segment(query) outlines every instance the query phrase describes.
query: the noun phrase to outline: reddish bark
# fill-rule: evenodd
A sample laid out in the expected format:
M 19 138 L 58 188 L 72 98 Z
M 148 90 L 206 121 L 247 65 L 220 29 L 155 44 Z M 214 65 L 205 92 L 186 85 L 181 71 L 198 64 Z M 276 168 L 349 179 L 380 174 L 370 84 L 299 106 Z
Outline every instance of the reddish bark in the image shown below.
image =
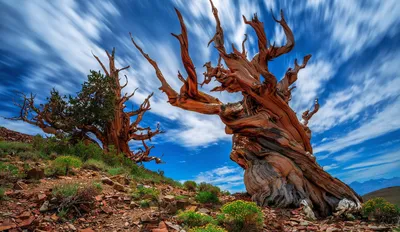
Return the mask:
M 303 115 L 303 124 L 299 121 L 294 111 L 290 108 L 289 103 L 291 96 L 292 85 L 297 79 L 297 75 L 300 70 L 306 67 L 311 55 L 304 56 L 303 64 L 299 65 L 295 59 L 295 68 L 289 68 L 282 80 L 278 82 L 276 78 L 268 69 L 268 62 L 281 55 L 288 53 L 293 49 L 295 42 L 293 34 L 286 22 L 281 11 L 281 20 L 273 19 L 282 26 L 288 42 L 283 46 L 279 47 L 269 44 L 264 29 L 263 23 L 259 21 L 256 14 L 250 22 L 243 16 L 244 22 L 252 27 L 257 34 L 259 51 L 252 59 L 248 61 L 245 46 L 246 37 L 242 44 L 242 52 L 238 51 L 232 44 L 233 53 L 227 53 L 224 43 L 224 35 L 218 15 L 218 11 L 210 0 L 216 23 L 216 33 L 209 43 L 213 42 L 220 56 L 217 66 L 213 67 L 209 61 L 206 65 L 205 79 L 201 85 L 208 84 L 213 78 L 221 84 L 211 91 L 241 92 L 244 98 L 238 102 L 225 104 L 212 96 L 200 91 L 197 85 L 198 81 L 194 66 L 189 54 L 187 32 L 181 13 L 176 10 L 181 26 L 181 35 L 172 34 L 180 41 L 182 62 L 188 75 L 185 80 L 179 72 L 178 77 L 184 83 L 179 93 L 172 89 L 164 77 L 156 62 L 137 45 L 131 35 L 132 42 L 135 46 L 154 68 L 157 76 L 161 83 L 160 90 L 166 93 L 170 104 L 183 109 L 205 114 L 215 114 L 220 116 L 221 120 L 226 126 L 225 133 L 233 135 L 233 146 L 230 158 L 246 170 L 244 181 L 248 192 L 259 205 L 273 205 L 283 207 L 306 204 L 314 208 L 315 212 L 322 216 L 328 215 L 338 209 L 338 203 L 347 198 L 355 209 L 359 209 L 361 198 L 349 187 L 339 180 L 334 178 L 322 169 L 317 163 L 312 153 L 312 148 L 310 142 L 311 132 L 307 125 L 308 121 L 318 111 L 319 105 L 317 99 L 313 112 L 306 111 Z M 221 63 L 221 59 L 225 62 L 226 67 Z
M 22 93 L 19 93 L 23 100 L 22 103 L 15 103 L 20 109 L 20 115 L 9 119 L 14 120 L 21 120 L 33 125 L 40 127 L 46 133 L 61 136 L 65 133 L 70 135 L 75 139 L 98 143 L 87 135 L 91 133 L 101 142 L 104 149 L 108 151 L 111 146 L 119 153 L 123 153 L 129 158 L 135 162 L 145 162 L 154 160 L 157 163 L 162 163 L 161 159 L 153 156 L 149 156 L 150 152 L 153 146 L 148 147 L 144 141 L 149 140 L 156 135 L 162 132 L 158 126 L 154 131 L 149 127 L 144 128 L 139 125 L 142 120 L 145 113 L 150 110 L 150 99 L 153 94 L 149 95 L 140 106 L 137 110 L 125 111 L 125 103 L 136 93 L 126 94 L 122 95 L 122 89 L 127 86 L 128 80 L 126 76 L 126 83 L 122 86 L 120 82 L 119 72 L 130 67 L 128 66 L 118 69 L 115 66 L 115 48 L 111 54 L 107 50 L 106 52 L 109 62 L 109 68 L 106 67 L 97 56 L 93 55 L 103 69 L 104 73 L 115 81 L 115 86 L 113 90 L 115 94 L 115 99 L 114 117 L 101 129 L 92 125 L 77 125 L 77 130 L 71 124 L 71 118 L 62 114 L 56 116 L 62 119 L 54 122 L 51 115 L 53 111 L 48 109 L 53 107 L 50 103 L 36 107 L 34 102 L 35 96 L 33 95 L 28 96 Z M 143 147 L 135 152 L 131 151 L 128 143 L 132 140 L 142 141 Z

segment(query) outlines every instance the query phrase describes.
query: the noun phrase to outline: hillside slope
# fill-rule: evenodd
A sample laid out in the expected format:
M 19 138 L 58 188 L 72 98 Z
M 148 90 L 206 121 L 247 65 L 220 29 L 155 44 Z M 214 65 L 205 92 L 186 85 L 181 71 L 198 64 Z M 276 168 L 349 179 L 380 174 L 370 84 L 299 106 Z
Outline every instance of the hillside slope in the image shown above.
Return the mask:
M 396 186 L 400 186 L 400 177 L 392 177 L 394 178 L 386 179 L 374 179 L 366 181 L 361 183 L 356 181 L 350 184 L 350 187 L 354 189 L 358 194 L 362 196 L 368 193 L 385 188 Z
M 392 203 L 397 205 L 400 206 L 400 186 L 396 186 L 394 187 L 390 187 L 381 189 L 367 194 L 363 196 L 362 197 L 364 201 L 366 201 L 372 198 L 381 197 Z

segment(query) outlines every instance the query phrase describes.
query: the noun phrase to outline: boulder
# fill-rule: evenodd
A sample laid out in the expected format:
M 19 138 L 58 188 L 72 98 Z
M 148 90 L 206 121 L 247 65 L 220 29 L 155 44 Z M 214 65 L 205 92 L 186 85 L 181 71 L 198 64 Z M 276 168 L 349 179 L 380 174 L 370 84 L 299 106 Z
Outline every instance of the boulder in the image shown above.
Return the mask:
M 110 178 L 106 177 L 102 177 L 101 179 L 102 183 L 107 184 L 112 186 L 113 184 L 114 186 L 114 183 Z
M 44 178 L 45 175 L 44 170 L 44 169 L 38 167 L 34 167 L 36 168 L 33 168 L 28 171 L 27 172 L 27 179 L 33 179 L 38 180 Z

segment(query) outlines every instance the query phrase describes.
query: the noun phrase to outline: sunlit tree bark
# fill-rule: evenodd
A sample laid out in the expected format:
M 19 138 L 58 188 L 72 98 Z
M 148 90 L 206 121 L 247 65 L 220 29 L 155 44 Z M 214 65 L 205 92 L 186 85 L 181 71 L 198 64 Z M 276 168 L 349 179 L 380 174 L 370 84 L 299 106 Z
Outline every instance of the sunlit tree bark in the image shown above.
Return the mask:
M 350 209 L 355 210 L 360 208 L 361 198 L 348 186 L 323 170 L 317 163 L 310 144 L 311 132 L 307 125 L 312 116 L 319 110 L 318 100 L 315 101 L 314 110 L 303 113 L 303 121 L 299 121 L 295 113 L 290 107 L 291 94 L 292 86 L 297 79 L 298 72 L 305 67 L 312 55 L 306 55 L 300 65 L 295 59 L 294 68 L 289 68 L 280 81 L 270 72 L 268 66 L 270 61 L 291 51 L 295 44 L 294 35 L 285 20 L 282 11 L 280 20 L 274 19 L 284 30 L 287 42 L 282 46 L 274 46 L 268 42 L 264 29 L 263 23 L 259 21 L 256 14 L 250 21 L 243 15 L 243 21 L 254 29 L 258 38 L 258 53 L 249 61 L 245 47 L 246 35 L 240 51 L 232 44 L 232 52 L 228 53 L 224 43 L 224 33 L 218 16 L 218 12 L 211 1 L 212 11 L 216 21 L 216 33 L 209 43 L 213 43 L 220 56 L 217 64 L 214 68 L 210 61 L 205 64 L 206 69 L 204 81 L 200 85 L 208 84 L 213 78 L 221 84 L 211 91 L 241 92 L 243 96 L 242 100 L 238 102 L 225 104 L 216 98 L 199 90 L 197 74 L 189 53 L 189 44 L 186 27 L 180 11 L 176 10 L 181 26 L 181 34 L 177 35 L 173 34 L 179 41 L 181 49 L 181 58 L 187 74 L 187 79 L 178 72 L 178 77 L 183 83 L 179 93 L 169 85 L 155 61 L 139 47 L 131 35 L 133 44 L 155 69 L 157 76 L 161 83 L 160 91 L 165 92 L 171 105 L 187 110 L 205 114 L 213 114 L 218 115 L 226 126 L 225 133 L 233 135 L 233 145 L 230 158 L 245 170 L 244 181 L 248 193 L 252 195 L 252 199 L 262 206 L 269 205 L 284 207 L 306 205 L 310 206 L 319 216 L 325 216 L 339 210 L 338 205 L 347 202 L 343 212 Z
M 102 67 L 105 76 L 98 72 L 91 71 L 93 74 L 88 76 L 89 80 L 83 84 L 82 90 L 77 96 L 72 98 L 61 97 L 57 91 L 53 90 L 47 102 L 38 106 L 35 105 L 35 96 L 31 94 L 30 96 L 17 92 L 22 101 L 16 101 L 15 105 L 19 107 L 19 116 L 9 119 L 14 120 L 20 120 L 39 127 L 46 133 L 58 136 L 68 136 L 76 140 L 90 141 L 96 143 L 96 140 L 91 138 L 90 134 L 94 135 L 97 140 L 101 142 L 102 147 L 107 151 L 111 150 L 111 146 L 119 153 L 123 153 L 129 158 L 135 162 L 145 162 L 154 160 L 157 163 L 161 163 L 161 159 L 153 156 L 149 156 L 150 150 L 154 147 L 146 145 L 145 141 L 151 140 L 154 136 L 162 132 L 158 126 L 154 131 L 149 127 L 144 128 L 139 125 L 143 118 L 145 113 L 150 110 L 150 99 L 153 94 L 149 95 L 139 107 L 137 110 L 126 110 L 126 104 L 129 99 L 134 96 L 134 92 L 130 94 L 122 94 L 122 90 L 128 85 L 128 79 L 125 75 L 126 84 L 121 85 L 119 75 L 120 71 L 130 68 L 128 66 L 119 69 L 115 67 L 115 49 L 110 53 L 106 51 L 109 62 L 109 68 L 106 67 L 97 56 L 93 55 Z M 131 151 L 128 142 L 132 140 L 137 140 L 142 142 L 143 148 L 139 148 L 138 151 Z

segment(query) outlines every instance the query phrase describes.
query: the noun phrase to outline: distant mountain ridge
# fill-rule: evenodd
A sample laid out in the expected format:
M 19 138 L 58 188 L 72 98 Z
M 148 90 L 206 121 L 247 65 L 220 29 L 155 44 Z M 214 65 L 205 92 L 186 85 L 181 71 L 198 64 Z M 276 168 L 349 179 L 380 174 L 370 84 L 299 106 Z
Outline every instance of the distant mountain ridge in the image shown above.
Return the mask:
M 396 186 L 400 186 L 400 177 L 392 177 L 394 178 L 386 179 L 372 179 L 361 183 L 356 181 L 351 183 L 350 186 L 352 188 L 360 195 L 364 195 L 371 192 L 384 188 Z
M 364 201 L 364 202 L 368 200 L 373 198 L 380 197 L 385 199 L 391 203 L 395 204 L 399 206 L 400 206 L 400 186 L 396 186 L 394 187 L 390 187 L 378 190 L 367 194 L 363 196 L 362 197 Z

